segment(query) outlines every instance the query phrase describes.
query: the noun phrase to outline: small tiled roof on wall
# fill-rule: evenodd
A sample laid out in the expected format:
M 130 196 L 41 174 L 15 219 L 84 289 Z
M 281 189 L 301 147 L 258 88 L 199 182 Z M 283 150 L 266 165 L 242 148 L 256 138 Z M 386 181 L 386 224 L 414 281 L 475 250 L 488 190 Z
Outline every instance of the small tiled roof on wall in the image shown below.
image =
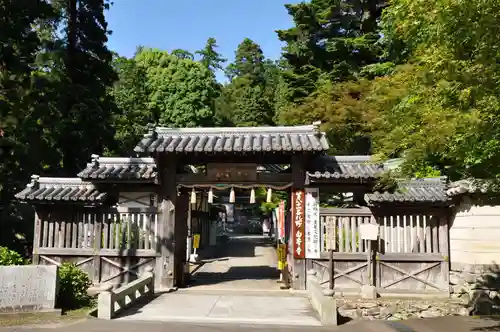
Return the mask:
M 197 153 L 264 153 L 279 152 L 283 153 L 300 152 L 324 152 L 328 150 L 329 144 L 325 135 L 319 129 L 319 124 L 298 126 L 264 127 L 198 128 L 170 128 L 158 127 L 146 134 L 134 150 L 138 152 Z
M 499 189 L 498 186 L 498 182 L 490 179 L 474 179 L 470 178 L 452 182 L 448 185 L 447 192 L 448 196 L 457 196 L 465 194 L 484 194 L 493 192 L 497 193 Z
M 154 158 L 132 158 L 110 157 L 101 157 L 97 155 L 92 155 L 92 161 L 88 163 L 85 169 L 78 173 L 78 177 L 87 180 L 94 181 L 105 180 L 138 181 L 153 182 L 157 176 L 156 165 Z
M 447 187 L 445 178 L 427 178 L 423 179 L 417 179 L 398 182 L 398 189 L 392 193 L 386 192 L 380 193 L 378 192 L 366 194 L 365 197 L 366 202 L 370 205 L 376 205 L 382 203 L 402 203 L 406 204 L 410 203 L 445 203 L 450 201 L 451 199 L 446 192 Z
M 371 161 L 371 156 L 322 156 L 317 158 L 308 170 L 306 174 L 310 182 L 317 180 L 373 180 L 379 177 L 383 173 L 384 169 L 383 164 L 379 163 L 375 163 Z
M 31 181 L 24 190 L 23 190 L 14 196 L 20 200 L 36 202 L 60 201 L 65 202 L 101 202 L 105 200 L 108 194 L 98 191 L 92 183 L 82 181 L 80 178 L 63 178 L 41 177 L 37 175 L 33 175 Z

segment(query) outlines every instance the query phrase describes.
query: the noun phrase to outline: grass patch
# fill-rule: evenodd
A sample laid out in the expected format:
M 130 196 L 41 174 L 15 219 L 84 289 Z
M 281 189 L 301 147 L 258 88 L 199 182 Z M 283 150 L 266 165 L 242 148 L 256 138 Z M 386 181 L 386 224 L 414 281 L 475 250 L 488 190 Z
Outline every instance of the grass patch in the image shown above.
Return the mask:
M 94 309 L 89 307 L 81 308 L 74 310 L 70 310 L 64 311 L 61 315 L 58 311 L 50 312 L 30 312 L 8 313 L 0 314 L 0 327 L 24 326 L 37 325 L 47 325 L 68 323 L 89 318 L 89 313 Z

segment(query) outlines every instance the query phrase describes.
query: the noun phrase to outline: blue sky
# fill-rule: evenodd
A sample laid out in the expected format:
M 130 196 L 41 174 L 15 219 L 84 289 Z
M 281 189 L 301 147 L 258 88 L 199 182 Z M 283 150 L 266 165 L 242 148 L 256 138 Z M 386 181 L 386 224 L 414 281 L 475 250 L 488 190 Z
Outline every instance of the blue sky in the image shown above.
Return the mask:
M 126 57 L 132 56 L 139 44 L 148 47 L 158 48 L 169 51 L 179 48 L 193 52 L 202 48 L 209 37 L 216 37 L 219 47 L 219 52 L 231 61 L 234 56 L 234 51 L 239 43 L 247 37 L 260 44 L 266 56 L 275 59 L 279 57 L 282 46 L 277 37 L 275 30 L 288 28 L 292 26 L 292 21 L 283 4 L 301 2 L 297 0 L 159 0 L 114 0 L 114 4 L 107 14 L 107 20 L 110 28 L 113 32 L 109 39 L 108 47 L 112 50 Z

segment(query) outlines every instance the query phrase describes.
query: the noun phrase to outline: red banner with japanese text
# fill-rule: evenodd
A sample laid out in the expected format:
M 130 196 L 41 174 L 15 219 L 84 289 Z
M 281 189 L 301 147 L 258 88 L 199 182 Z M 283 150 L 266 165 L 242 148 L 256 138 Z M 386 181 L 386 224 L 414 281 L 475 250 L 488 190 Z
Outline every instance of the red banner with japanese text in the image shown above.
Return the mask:
M 301 259 L 305 258 L 305 195 L 305 191 L 302 189 L 294 189 L 292 196 L 292 239 L 293 243 L 294 257 Z

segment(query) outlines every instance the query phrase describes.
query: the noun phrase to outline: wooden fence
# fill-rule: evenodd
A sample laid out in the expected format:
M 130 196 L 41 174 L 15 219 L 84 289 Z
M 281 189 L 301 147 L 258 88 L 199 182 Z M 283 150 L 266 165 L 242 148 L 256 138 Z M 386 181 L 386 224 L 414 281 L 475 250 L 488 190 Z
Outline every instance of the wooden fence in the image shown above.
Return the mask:
M 320 210 L 320 215 L 323 232 L 322 250 L 321 259 L 308 262 L 309 266 L 318 272 L 324 287 L 332 287 L 336 293 L 358 293 L 361 285 L 367 284 L 375 286 L 379 294 L 404 294 L 408 295 L 417 294 L 449 295 L 448 228 L 448 219 L 438 210 L 424 214 L 408 214 L 402 213 L 391 215 L 374 212 L 367 208 L 358 208 L 346 209 L 329 208 Z M 371 242 L 371 250 L 367 240 L 360 240 L 359 229 L 361 223 L 373 223 L 379 226 L 379 240 Z M 331 275 L 329 257 L 333 257 L 333 279 Z M 333 255 L 328 254 L 331 249 Z
M 38 213 L 35 222 L 35 230 L 33 255 L 35 264 L 52 264 L 59 265 L 63 262 L 72 262 L 85 271 L 91 276 L 93 283 L 103 283 L 122 284 L 130 281 L 141 275 L 148 266 L 155 267 L 155 259 L 159 254 L 159 212 L 156 208 L 144 207 L 131 208 L 123 207 L 116 208 L 84 208 L 46 213 Z

